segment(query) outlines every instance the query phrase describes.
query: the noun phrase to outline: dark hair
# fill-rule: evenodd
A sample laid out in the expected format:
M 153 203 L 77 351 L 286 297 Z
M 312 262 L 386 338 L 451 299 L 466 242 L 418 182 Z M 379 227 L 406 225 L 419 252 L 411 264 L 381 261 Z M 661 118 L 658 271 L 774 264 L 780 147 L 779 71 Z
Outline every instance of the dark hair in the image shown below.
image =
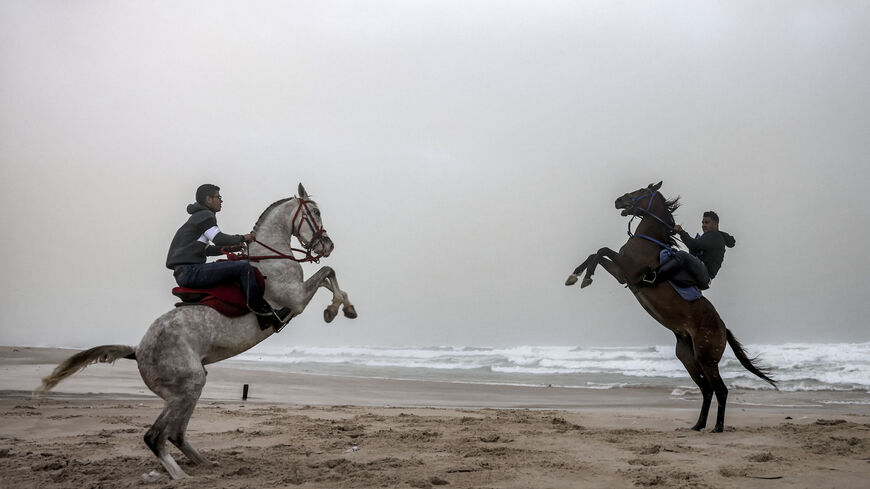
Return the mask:
M 704 212 L 703 217 L 706 217 L 711 219 L 718 224 L 719 222 L 719 216 L 713 211 L 708 211 Z
M 218 186 L 211 184 L 203 184 L 197 188 L 196 193 L 196 202 L 200 204 L 205 205 L 205 201 L 206 197 L 212 196 L 216 193 L 220 191 L 220 189 Z

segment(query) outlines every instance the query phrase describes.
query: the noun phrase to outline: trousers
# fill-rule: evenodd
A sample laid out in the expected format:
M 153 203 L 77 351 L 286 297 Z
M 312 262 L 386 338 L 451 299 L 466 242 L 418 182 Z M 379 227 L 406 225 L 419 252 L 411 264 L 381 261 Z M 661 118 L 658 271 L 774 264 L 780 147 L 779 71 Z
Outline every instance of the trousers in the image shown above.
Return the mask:
M 695 284 L 699 285 L 703 288 L 707 288 L 711 281 L 708 270 L 703 262 L 697 257 L 685 251 L 678 250 L 669 258 L 679 264 L 680 272 L 673 276 L 673 280 L 691 285 Z M 687 277 L 682 273 L 687 273 L 689 277 Z M 693 280 L 686 280 L 690 277 Z
M 263 293 L 256 278 L 253 268 L 247 260 L 237 260 L 235 261 L 221 261 L 199 264 L 184 265 L 176 267 L 175 276 L 176 281 L 179 286 L 188 288 L 205 289 L 227 283 L 238 282 L 241 286 L 249 306 L 260 305 L 263 301 Z

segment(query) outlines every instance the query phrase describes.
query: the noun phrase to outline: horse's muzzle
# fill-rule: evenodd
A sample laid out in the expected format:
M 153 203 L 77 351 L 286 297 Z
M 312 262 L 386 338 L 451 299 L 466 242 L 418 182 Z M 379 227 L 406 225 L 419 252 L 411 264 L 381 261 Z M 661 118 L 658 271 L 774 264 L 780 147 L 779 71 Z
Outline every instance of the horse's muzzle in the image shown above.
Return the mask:
M 615 209 L 622 209 L 621 215 L 624 216 L 628 215 L 630 213 L 630 209 L 632 205 L 631 199 L 626 195 L 615 200 Z
M 312 248 L 312 250 L 316 255 L 324 257 L 328 257 L 334 249 L 334 245 L 331 239 L 327 236 L 321 236 L 316 242 Z

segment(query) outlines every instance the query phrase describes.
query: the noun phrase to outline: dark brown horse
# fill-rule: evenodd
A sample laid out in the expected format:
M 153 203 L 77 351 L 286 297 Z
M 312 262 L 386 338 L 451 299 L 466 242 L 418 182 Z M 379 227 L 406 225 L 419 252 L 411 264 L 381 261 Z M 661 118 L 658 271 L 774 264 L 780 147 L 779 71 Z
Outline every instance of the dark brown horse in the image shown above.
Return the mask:
M 667 200 L 658 192 L 663 182 L 620 196 L 615 202 L 616 209 L 622 209 L 622 216 L 632 215 L 641 219 L 636 231 L 618 253 L 606 247 L 591 255 L 569 276 L 566 285 L 575 285 L 580 274 L 587 270 L 580 288 L 590 285 L 596 266 L 600 264 L 621 284 L 625 284 L 646 311 L 656 320 L 677 335 L 676 355 L 700 389 L 703 397 L 700 415 L 693 429 L 700 430 L 705 428 L 713 394 L 717 397 L 718 409 L 714 432 L 723 432 L 728 389 L 719 375 L 718 365 L 728 342 L 740 362 L 747 370 L 776 387 L 775 383 L 766 370 L 757 366 L 748 358 L 739 342 L 726 327 L 713 305 L 704 297 L 690 302 L 685 300 L 667 283 L 646 287 L 643 278 L 646 272 L 658 265 L 660 253 L 665 246 L 674 246 L 673 228 L 674 222 L 672 214 L 679 205 L 678 199 Z

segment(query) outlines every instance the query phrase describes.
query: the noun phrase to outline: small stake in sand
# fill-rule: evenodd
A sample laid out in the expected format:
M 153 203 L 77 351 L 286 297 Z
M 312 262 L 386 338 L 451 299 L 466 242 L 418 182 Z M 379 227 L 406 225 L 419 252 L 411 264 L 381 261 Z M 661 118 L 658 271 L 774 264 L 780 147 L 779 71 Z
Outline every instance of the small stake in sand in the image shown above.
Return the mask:
M 242 400 L 245 401 L 247 400 L 248 394 L 249 384 L 245 384 L 244 383 L 243 388 Z

